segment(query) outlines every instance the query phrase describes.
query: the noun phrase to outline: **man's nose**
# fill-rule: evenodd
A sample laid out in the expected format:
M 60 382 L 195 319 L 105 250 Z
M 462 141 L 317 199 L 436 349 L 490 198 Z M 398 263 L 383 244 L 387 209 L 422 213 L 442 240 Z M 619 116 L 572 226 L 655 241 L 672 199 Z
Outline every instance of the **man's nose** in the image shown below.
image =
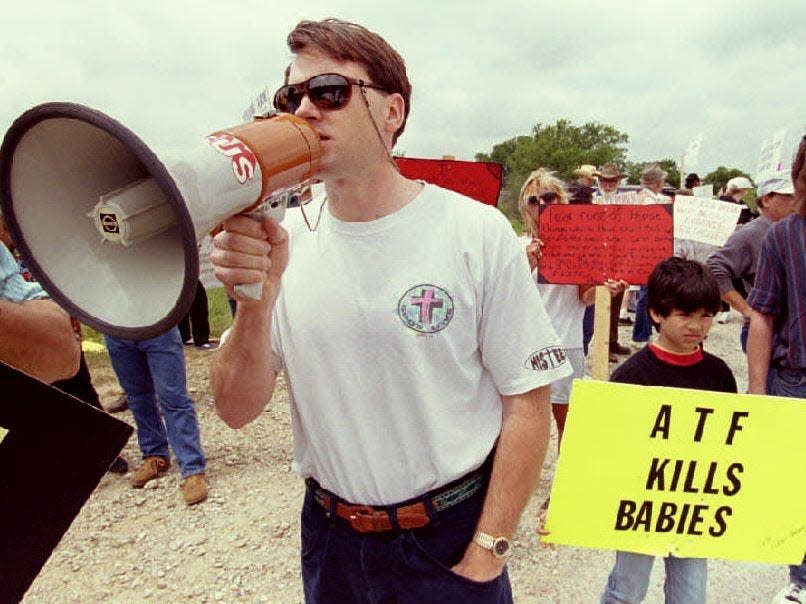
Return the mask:
M 295 111 L 295 115 L 304 119 L 318 119 L 321 114 L 319 108 L 313 103 L 311 101 L 307 92 L 301 97 L 299 108 Z

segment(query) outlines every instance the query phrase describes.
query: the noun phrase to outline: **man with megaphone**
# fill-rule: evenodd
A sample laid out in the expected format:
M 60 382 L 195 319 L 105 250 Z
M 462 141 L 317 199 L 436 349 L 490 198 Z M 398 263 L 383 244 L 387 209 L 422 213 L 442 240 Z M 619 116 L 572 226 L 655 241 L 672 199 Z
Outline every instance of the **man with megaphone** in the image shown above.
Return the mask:
M 403 177 L 397 170 L 390 150 L 405 126 L 412 92 L 401 57 L 383 38 L 359 25 L 330 19 L 320 22 L 302 21 L 287 38 L 293 59 L 274 98 L 275 108 L 306 120 L 320 136 L 322 155 L 317 176 L 324 183 L 325 195 L 287 217 L 284 229 L 273 219 L 229 218 L 215 239 L 211 258 L 215 273 L 239 302 L 233 326 L 214 361 L 212 380 L 217 412 L 228 425 L 238 429 L 258 417 L 272 396 L 278 371 L 284 369 L 291 398 L 295 442 L 294 469 L 307 480 L 302 517 L 302 575 L 307 602 L 512 602 L 505 564 L 520 516 L 535 487 L 549 438 L 548 384 L 572 372 L 534 288 L 524 254 L 507 220 L 496 210 L 440 188 Z M 261 300 L 239 296 L 234 285 L 264 281 Z

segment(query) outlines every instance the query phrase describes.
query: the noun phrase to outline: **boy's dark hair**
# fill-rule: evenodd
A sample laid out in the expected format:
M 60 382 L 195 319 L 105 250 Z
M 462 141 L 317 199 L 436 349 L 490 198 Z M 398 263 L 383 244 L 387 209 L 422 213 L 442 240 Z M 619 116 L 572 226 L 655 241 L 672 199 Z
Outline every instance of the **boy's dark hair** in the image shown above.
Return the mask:
M 720 310 L 721 300 L 718 284 L 708 267 L 698 262 L 677 257 L 671 257 L 658 263 L 653 270 L 648 281 L 648 308 L 663 317 L 669 316 L 673 310 L 689 313 L 702 309 L 715 314 Z M 656 328 L 659 326 L 653 322 Z
M 366 70 L 372 83 L 380 86 L 389 93 L 398 93 L 404 98 L 404 121 L 393 137 L 393 144 L 403 132 L 409 114 L 412 88 L 407 76 L 405 64 L 400 55 L 379 35 L 360 25 L 338 19 L 331 18 L 320 21 L 301 21 L 289 35 L 287 39 L 288 46 L 292 53 L 298 53 L 308 49 L 319 51 L 339 61 L 351 61 L 363 66 Z M 286 84 L 289 71 L 286 69 Z

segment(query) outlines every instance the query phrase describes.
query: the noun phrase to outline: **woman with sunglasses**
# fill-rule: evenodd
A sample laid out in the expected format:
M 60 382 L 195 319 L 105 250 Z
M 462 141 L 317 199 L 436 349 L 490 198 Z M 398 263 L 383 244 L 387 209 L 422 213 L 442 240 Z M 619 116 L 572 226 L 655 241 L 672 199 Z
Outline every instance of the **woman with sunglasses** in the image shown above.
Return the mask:
M 550 284 L 538 283 L 539 260 L 542 255 L 544 243 L 538 238 L 538 229 L 540 206 L 569 203 L 568 195 L 562 181 L 543 167 L 530 174 L 522 186 L 519 197 L 519 211 L 525 227 L 523 241 L 532 274 L 553 326 L 560 337 L 573 370 L 572 375 L 552 383 L 550 398 L 558 436 L 557 444 L 559 452 L 563 434 L 573 379 L 583 379 L 585 372 L 585 357 L 582 340 L 582 322 L 586 307 L 595 301 L 595 286 Z M 605 284 L 610 292 L 611 296 L 615 296 L 629 286 L 625 282 L 608 280 Z M 538 512 L 538 531 L 541 535 L 548 507 L 547 499 Z
M 561 356 L 547 363 L 540 354 L 560 347 L 529 276 L 525 258 L 506 218 L 497 210 L 438 187 L 401 176 L 390 152 L 407 119 L 411 89 L 401 57 L 379 36 L 356 24 L 328 20 L 300 23 L 288 38 L 293 60 L 274 99 L 275 107 L 308 121 L 319 134 L 323 154 L 317 176 L 324 183 L 325 197 L 313 200 L 305 214 L 290 210 L 282 228 L 269 218 L 260 224 L 240 216 L 229 219 L 214 240 L 213 267 L 231 294 L 234 284 L 265 280 L 262 301 L 239 299 L 232 330 L 214 358 L 212 385 L 218 414 L 235 429 L 260 416 L 273 393 L 277 372 L 283 368 L 291 399 L 295 445 L 294 468 L 307 482 L 301 522 L 302 576 L 306 602 L 505 603 L 513 602 L 506 565 L 510 541 L 539 476 L 549 436 L 548 384 L 572 372 Z

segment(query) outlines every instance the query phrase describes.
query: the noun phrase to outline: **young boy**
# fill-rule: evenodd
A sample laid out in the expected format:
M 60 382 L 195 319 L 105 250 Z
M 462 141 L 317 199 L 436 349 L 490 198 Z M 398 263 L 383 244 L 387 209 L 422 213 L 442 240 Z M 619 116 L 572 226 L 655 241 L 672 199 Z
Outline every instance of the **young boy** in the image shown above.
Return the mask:
M 735 393 L 737 388 L 733 374 L 722 359 L 702 350 L 701 343 L 705 338 L 720 307 L 720 297 L 718 285 L 708 268 L 698 262 L 673 257 L 660 262 L 654 269 L 648 281 L 648 309 L 653 324 L 659 333 L 658 339 L 628 359 L 612 374 L 611 381 L 634 384 L 695 389 Z M 619 551 L 601 600 L 602 604 L 639 603 L 645 598 L 654 556 Z M 707 567 L 704 559 L 678 558 L 669 556 L 664 558 L 666 577 L 664 589 L 666 604 L 705 604 Z

